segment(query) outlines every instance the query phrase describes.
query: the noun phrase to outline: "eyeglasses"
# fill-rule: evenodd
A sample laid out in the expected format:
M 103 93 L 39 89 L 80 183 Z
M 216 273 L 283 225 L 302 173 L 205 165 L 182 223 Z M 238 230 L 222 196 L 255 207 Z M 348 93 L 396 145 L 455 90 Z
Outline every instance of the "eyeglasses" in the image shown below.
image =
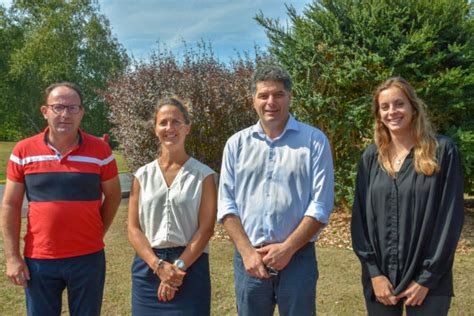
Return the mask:
M 54 113 L 59 114 L 63 113 L 66 109 L 71 114 L 75 114 L 79 113 L 82 108 L 82 106 L 80 105 L 71 105 L 55 104 L 51 104 L 53 105 L 48 105 L 46 106 L 51 107 Z

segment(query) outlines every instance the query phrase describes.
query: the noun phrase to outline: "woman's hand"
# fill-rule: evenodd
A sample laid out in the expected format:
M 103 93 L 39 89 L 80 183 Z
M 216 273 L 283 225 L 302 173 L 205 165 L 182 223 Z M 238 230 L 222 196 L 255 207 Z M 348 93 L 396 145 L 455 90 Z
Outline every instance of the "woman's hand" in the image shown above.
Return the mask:
M 159 300 L 166 302 L 171 301 L 175 296 L 179 286 L 181 286 L 186 272 L 182 271 L 172 264 L 164 262 L 162 268 L 157 268 L 156 272 L 161 281 L 160 285 L 157 291 L 157 295 Z
M 397 296 L 397 299 L 400 299 L 405 298 L 405 305 L 408 306 L 413 306 L 422 305 L 429 291 L 429 288 L 426 287 L 419 284 L 414 281 L 412 281 L 405 291 L 404 291 Z
M 393 295 L 393 290 L 394 292 L 393 286 L 390 282 L 387 277 L 382 275 L 371 278 L 372 284 L 377 301 L 385 305 L 395 305 L 399 302 L 399 298 Z
M 163 282 L 161 282 L 157 292 L 158 299 L 164 302 L 166 302 L 170 301 L 174 298 L 178 288 L 170 285 L 170 284 Z
M 182 285 L 184 277 L 187 273 L 179 269 L 174 265 L 168 262 L 163 262 L 163 267 L 161 268 L 156 269 L 156 272 L 161 281 L 177 289 L 178 287 Z

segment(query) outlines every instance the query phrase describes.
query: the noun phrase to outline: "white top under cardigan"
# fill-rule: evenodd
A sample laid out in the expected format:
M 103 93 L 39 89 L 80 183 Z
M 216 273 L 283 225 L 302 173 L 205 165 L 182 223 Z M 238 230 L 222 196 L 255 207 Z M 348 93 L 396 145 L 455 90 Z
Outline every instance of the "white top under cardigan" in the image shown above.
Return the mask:
M 141 228 L 153 248 L 167 248 L 181 246 L 186 246 L 191 239 L 198 228 L 198 220 L 202 191 L 202 184 L 205 178 L 210 175 L 215 173 L 212 169 L 191 157 L 190 157 L 180 169 L 169 188 L 162 173 L 157 160 L 155 160 L 143 166 L 136 171 L 135 175 L 140 185 L 139 208 L 139 220 Z M 208 245 L 203 252 L 208 252 Z

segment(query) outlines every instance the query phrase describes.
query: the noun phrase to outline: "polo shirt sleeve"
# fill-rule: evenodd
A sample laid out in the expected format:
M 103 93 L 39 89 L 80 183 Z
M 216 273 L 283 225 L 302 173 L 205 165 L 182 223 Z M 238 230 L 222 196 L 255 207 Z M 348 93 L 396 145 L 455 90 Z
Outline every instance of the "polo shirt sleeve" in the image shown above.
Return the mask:
M 234 215 L 239 216 L 235 199 L 235 166 L 237 150 L 236 142 L 232 138 L 228 140 L 224 149 L 219 183 L 218 206 L 218 212 L 217 217 L 218 223 L 222 224 L 224 217 L 228 215 Z
M 104 143 L 104 147 L 105 157 L 102 162 L 101 172 L 100 177 L 102 182 L 107 181 L 117 176 L 118 174 L 118 170 L 116 161 L 114 157 L 111 149 L 108 144 Z
M 7 179 L 8 179 L 15 182 L 24 183 L 24 167 L 22 161 L 23 154 L 22 153 L 21 146 L 22 148 L 21 143 L 18 143 L 14 148 L 10 156 L 7 167 Z
M 328 224 L 330 215 L 334 206 L 334 181 L 333 164 L 331 150 L 328 140 L 325 135 L 320 132 L 320 135 L 314 137 L 311 154 L 312 182 L 309 184 L 312 186 L 311 193 L 311 200 L 305 212 L 304 216 L 309 216 L 324 224 L 325 227 Z

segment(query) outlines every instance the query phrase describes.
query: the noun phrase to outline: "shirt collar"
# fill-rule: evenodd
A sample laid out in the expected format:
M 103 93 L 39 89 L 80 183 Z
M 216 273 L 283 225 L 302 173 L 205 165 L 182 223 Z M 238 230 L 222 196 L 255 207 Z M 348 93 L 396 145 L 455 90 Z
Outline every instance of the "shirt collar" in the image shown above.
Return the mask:
M 281 134 L 275 139 L 277 139 L 282 137 L 288 131 L 294 130 L 295 131 L 299 131 L 299 127 L 296 120 L 290 112 L 289 117 L 289 118 L 285 127 Z M 263 138 L 266 138 L 267 136 L 264 131 L 259 119 L 259 121 L 251 127 L 251 134 L 254 136 L 259 136 Z
M 49 126 L 45 128 L 43 132 L 43 140 L 46 145 L 50 144 L 49 143 L 47 137 L 49 130 Z M 83 144 L 83 132 L 80 128 L 78 131 L 79 136 L 79 140 L 78 144 L 79 146 Z

